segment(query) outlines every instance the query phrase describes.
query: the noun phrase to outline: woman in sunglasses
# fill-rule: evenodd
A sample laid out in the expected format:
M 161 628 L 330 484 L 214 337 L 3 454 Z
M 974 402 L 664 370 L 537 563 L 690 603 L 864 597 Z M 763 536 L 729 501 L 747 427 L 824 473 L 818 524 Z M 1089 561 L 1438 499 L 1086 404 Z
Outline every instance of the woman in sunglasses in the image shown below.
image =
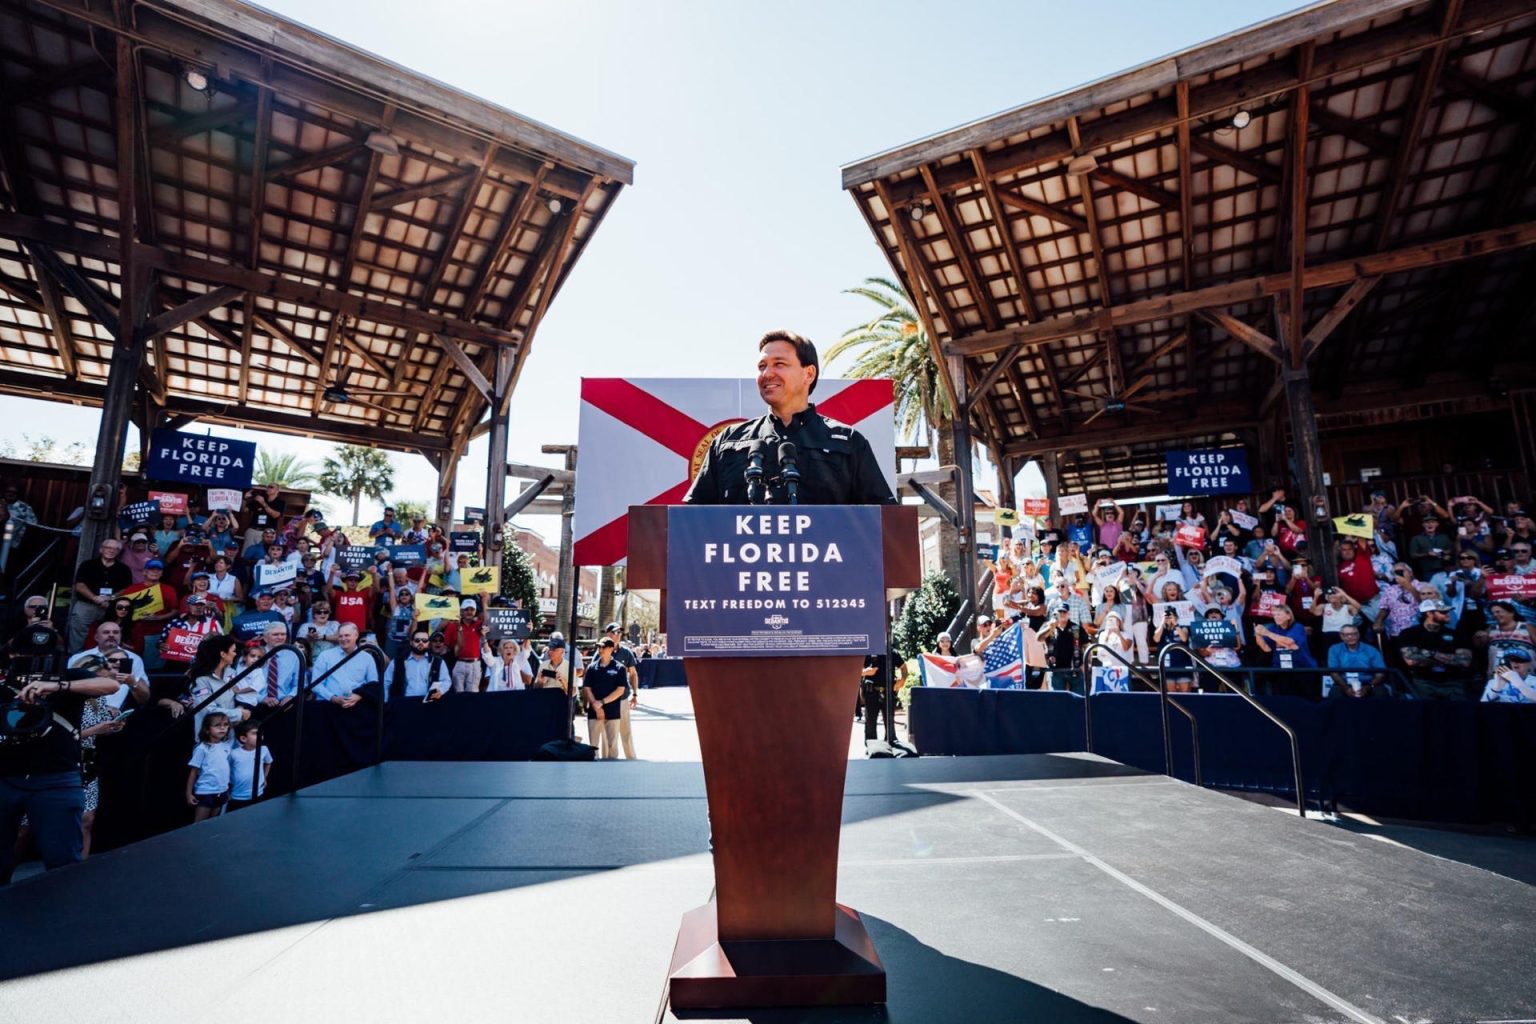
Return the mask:
M 92 648 L 97 646 L 96 634 L 100 626 L 105 623 L 114 623 L 120 626 L 123 637 L 131 635 L 131 625 L 133 621 L 133 606 L 130 600 L 119 596 L 106 609 L 105 617 L 90 628 L 86 641 L 86 648 Z

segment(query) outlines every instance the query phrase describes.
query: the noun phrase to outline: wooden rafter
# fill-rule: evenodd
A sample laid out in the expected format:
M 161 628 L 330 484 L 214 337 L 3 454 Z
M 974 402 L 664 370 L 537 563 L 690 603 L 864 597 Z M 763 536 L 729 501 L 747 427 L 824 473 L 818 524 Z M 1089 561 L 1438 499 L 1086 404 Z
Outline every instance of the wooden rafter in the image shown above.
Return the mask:
M 1283 174 L 1280 168 L 1261 159 L 1226 147 L 1203 134 L 1189 137 L 1187 144 L 1193 151 L 1210 160 L 1221 163 L 1267 184 L 1279 185 Z M 1187 106 L 1188 83 L 1180 82 L 1177 87 L 1183 95 L 1181 102 Z M 1188 120 L 1181 120 L 1178 129 L 1181 135 L 1188 134 Z
M 1254 327 L 1220 310 L 1205 309 L 1198 312 L 1201 317 L 1226 331 L 1231 337 L 1278 364 L 1283 363 L 1281 343 Z
M 1086 230 L 1084 219 L 1072 213 L 1046 203 L 1031 199 L 1015 191 L 1007 189 L 997 189 L 998 199 L 1004 204 L 1024 212 L 1040 216 L 1064 225 L 1076 231 Z
M 1070 313 L 994 333 L 971 335 L 944 346 L 950 354 L 969 355 L 1002 350 L 1022 340 L 1028 347 L 1096 331 L 1107 325 L 1124 326 L 1157 321 L 1204 309 L 1221 308 L 1264 300 L 1291 285 L 1289 272 L 1253 277 L 1129 302 L 1110 308 Z M 1303 278 L 1306 289 L 1347 285 L 1360 277 L 1398 273 L 1488 256 L 1536 245 L 1536 222 L 1526 222 L 1453 238 L 1307 267 Z
M 1094 176 L 1104 180 L 1098 171 L 1074 176 L 1082 198 L 1086 227 L 1085 231 L 1094 261 L 1100 306 L 1108 310 L 1114 303 L 1098 218 L 1093 182 Z M 1118 337 L 1112 324 L 1097 331 L 1106 353 L 1106 373 L 1111 394 L 1125 383 L 1121 370 L 1121 357 Z M 1080 130 L 1075 117 L 1068 120 L 1068 129 L 1075 142 L 1080 138 Z
M 934 182 L 931 166 L 925 164 L 918 170 L 928 186 L 934 212 L 949 243 L 975 306 L 981 311 L 983 321 L 987 330 L 996 330 L 1001 321 L 991 293 L 979 276 L 969 256 L 965 235 L 958 226 L 944 194 Z
M 914 307 L 927 333 L 935 360 L 941 371 L 939 377 L 947 392 L 951 407 L 958 413 L 961 405 L 954 382 L 946 370 L 945 355 L 941 348 L 939 335 L 931 314 L 928 298 L 935 286 L 928 280 L 929 270 L 916 256 L 916 247 L 908 235 L 905 225 L 883 181 L 874 181 L 874 189 L 884 209 L 887 223 L 893 233 L 906 270 L 907 285 Z M 873 218 L 866 208 L 865 212 L 873 227 Z
M 488 167 L 483 165 L 479 169 L 469 168 L 417 185 L 384 192 L 371 197 L 369 204 L 370 210 L 377 211 L 406 205 L 427 198 L 435 198 L 464 191 L 472 182 L 483 178 Z M 488 152 L 487 159 L 493 161 L 497 151 L 493 149 Z
M 1302 340 L 1302 362 L 1308 360 L 1334 332 L 1337 328 L 1379 283 L 1380 277 L 1366 277 L 1355 280 L 1334 304 L 1305 334 Z

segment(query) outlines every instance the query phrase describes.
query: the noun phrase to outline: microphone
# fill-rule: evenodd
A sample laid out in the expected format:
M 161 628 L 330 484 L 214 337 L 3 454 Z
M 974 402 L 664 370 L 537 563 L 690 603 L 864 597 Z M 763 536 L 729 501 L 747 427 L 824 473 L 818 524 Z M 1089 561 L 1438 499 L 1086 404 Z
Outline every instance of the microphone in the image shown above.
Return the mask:
M 760 505 L 765 503 L 764 473 L 764 461 L 766 442 L 759 438 L 750 445 L 748 465 L 745 472 L 747 487 L 747 504 L 752 505 Z
M 784 482 L 787 499 L 787 504 L 794 505 L 798 504 L 798 488 L 800 477 L 800 473 L 797 466 L 797 448 L 793 442 L 785 441 L 778 446 L 778 453 L 781 469 L 781 478 Z

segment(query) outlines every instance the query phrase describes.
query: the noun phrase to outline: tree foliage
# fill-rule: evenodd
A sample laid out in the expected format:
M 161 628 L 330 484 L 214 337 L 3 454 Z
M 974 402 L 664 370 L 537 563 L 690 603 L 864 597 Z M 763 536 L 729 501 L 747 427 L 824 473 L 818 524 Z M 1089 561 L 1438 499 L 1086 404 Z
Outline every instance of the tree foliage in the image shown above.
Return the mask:
M 363 494 L 380 502 L 393 487 L 393 467 L 386 453 L 377 449 L 342 444 L 337 449 L 336 456 L 325 458 L 318 482 L 320 492 L 351 500 L 353 507 L 353 525 L 359 525 L 360 501 Z
M 276 483 L 285 488 L 305 490 L 314 488 L 319 481 L 319 475 L 312 463 L 304 461 L 293 453 L 268 451 L 264 448 L 258 451 L 252 479 L 259 484 Z
M 501 596 L 520 601 L 523 608 L 529 611 L 529 623 L 537 623 L 539 596 L 535 569 L 531 556 L 516 543 L 516 530 L 509 523 L 504 532 L 500 586 Z
M 852 327 L 823 355 L 828 364 L 846 352 L 857 351 L 857 357 L 847 373 L 854 378 L 887 378 L 895 382 L 896 424 L 899 436 L 916 440 L 941 429 L 951 422 L 954 413 L 928 336 L 907 295 L 898 284 L 886 278 L 870 277 L 861 286 L 845 290 L 845 294 L 859 295 L 875 303 L 879 311 L 868 321 Z
M 432 519 L 429 513 L 425 502 L 409 499 L 393 498 L 390 505 L 395 509 L 397 521 L 410 524 L 415 516 L 420 516 L 427 520 L 429 526 Z
M 93 458 L 93 450 L 83 442 L 77 441 L 62 445 L 56 438 L 46 434 L 35 436 L 23 432 L 20 446 L 10 439 L 0 442 L 0 458 L 17 459 L 34 462 L 81 466 L 90 465 Z
M 940 572 L 933 572 L 924 578 L 918 590 L 908 597 L 892 633 L 893 650 L 898 660 L 904 662 L 915 657 L 922 652 L 935 650 L 937 634 L 946 628 L 961 605 L 961 598 L 949 577 Z

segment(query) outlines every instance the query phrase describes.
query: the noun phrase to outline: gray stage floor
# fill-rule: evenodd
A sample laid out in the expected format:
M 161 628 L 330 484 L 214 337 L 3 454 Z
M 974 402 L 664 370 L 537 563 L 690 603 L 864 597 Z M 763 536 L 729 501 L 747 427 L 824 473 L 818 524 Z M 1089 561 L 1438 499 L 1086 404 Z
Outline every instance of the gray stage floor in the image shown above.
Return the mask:
M 389 764 L 0 890 L 0 1021 L 343 1021 L 648 1022 L 665 1018 L 664 978 L 680 914 L 708 898 L 712 879 L 699 765 L 617 762 L 589 764 Z M 1506 1021 L 1536 1018 L 1536 892 L 1516 879 L 1079 754 L 857 762 L 849 764 L 839 899 L 863 912 L 890 974 L 890 1004 L 882 1009 L 687 1015 L 690 1020 L 914 1022 L 1392 1022 Z

